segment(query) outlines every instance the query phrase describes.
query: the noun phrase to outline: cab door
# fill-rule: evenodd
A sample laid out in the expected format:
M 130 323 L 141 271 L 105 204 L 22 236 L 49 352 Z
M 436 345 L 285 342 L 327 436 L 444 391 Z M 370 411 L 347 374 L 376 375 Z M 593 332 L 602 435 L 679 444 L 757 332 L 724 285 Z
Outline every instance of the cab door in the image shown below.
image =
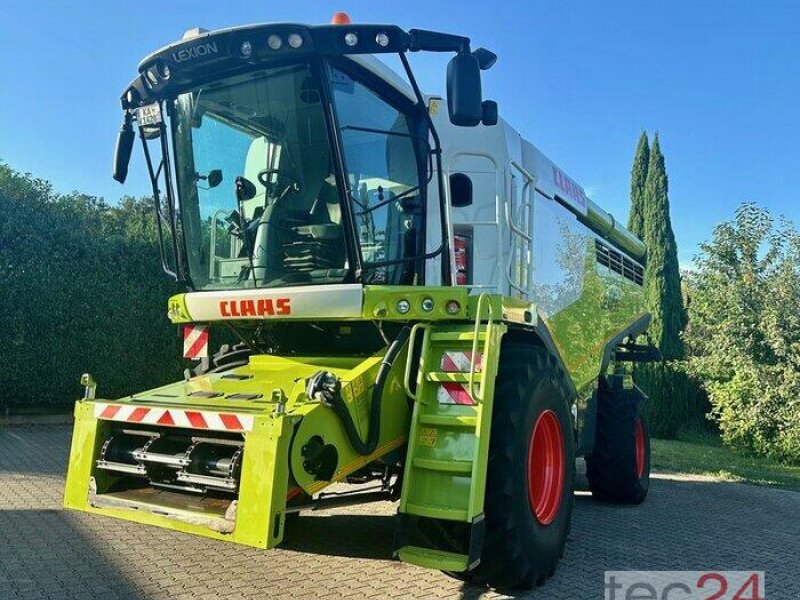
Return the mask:
M 447 201 L 450 219 L 451 270 L 453 275 L 453 284 L 467 287 L 476 292 L 501 292 L 502 270 L 505 261 L 501 251 L 500 222 L 503 182 L 502 174 L 493 158 L 485 154 L 463 152 L 452 156 L 448 161 L 446 170 L 447 180 Z

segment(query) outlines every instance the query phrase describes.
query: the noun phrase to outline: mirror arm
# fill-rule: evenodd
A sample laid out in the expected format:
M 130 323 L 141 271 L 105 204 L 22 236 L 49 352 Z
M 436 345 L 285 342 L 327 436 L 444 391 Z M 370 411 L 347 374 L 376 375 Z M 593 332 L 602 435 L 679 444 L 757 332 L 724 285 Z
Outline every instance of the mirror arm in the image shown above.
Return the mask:
M 418 51 L 441 52 L 470 52 L 470 39 L 467 37 L 421 29 L 412 29 L 408 31 L 409 37 L 408 50 L 414 52 Z

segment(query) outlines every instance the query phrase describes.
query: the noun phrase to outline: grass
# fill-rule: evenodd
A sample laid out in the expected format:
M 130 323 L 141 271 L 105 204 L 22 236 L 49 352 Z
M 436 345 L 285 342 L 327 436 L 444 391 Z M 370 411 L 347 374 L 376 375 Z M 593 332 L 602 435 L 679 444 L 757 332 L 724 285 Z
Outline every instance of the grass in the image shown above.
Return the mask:
M 652 439 L 651 460 L 653 470 L 697 474 L 716 477 L 726 480 L 788 489 L 800 491 L 800 466 L 785 465 L 767 459 L 743 454 L 723 445 L 717 436 L 713 434 L 688 433 L 680 435 L 678 440 Z

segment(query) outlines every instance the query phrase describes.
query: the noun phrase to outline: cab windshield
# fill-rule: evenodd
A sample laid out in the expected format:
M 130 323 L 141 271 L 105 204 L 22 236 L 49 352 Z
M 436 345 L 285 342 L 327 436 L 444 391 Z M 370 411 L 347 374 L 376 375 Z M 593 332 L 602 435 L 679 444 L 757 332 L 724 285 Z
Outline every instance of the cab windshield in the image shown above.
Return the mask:
M 171 109 L 177 185 L 187 266 L 195 289 L 225 289 L 338 283 L 350 280 L 357 261 L 363 280 L 374 283 L 411 283 L 416 262 L 404 259 L 418 254 L 415 240 L 421 239 L 418 202 L 420 194 L 418 158 L 407 116 L 344 71 L 328 67 L 321 78 L 309 63 L 272 67 L 210 83 L 178 96 Z M 335 144 L 340 144 L 345 170 L 337 178 Z M 327 91 L 335 104 L 335 119 L 324 110 Z M 337 139 L 332 141 L 327 131 L 335 131 Z

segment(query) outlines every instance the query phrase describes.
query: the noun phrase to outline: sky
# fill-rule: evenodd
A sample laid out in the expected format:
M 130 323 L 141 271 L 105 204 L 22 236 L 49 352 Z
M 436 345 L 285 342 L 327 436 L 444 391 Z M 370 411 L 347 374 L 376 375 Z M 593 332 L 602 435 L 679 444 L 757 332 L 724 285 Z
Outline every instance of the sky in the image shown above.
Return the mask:
M 354 22 L 395 24 L 468 35 L 476 46 L 485 46 L 499 54 L 496 66 L 484 75 L 484 96 L 498 101 L 500 114 L 584 187 L 591 198 L 625 223 L 629 205 L 630 166 L 640 132 L 659 133 L 669 175 L 672 218 L 682 264 L 688 266 L 717 223 L 731 218 L 740 202 L 753 201 L 800 224 L 800 204 L 797 199 L 800 158 L 795 137 L 800 131 L 800 3 L 789 0 L 620 1 L 562 0 L 511 1 L 443 0 L 388 2 L 345 0 L 240 1 L 103 2 L 4 0 L 0 32 L 0 49 L 5 57 L 0 76 L 0 159 L 13 168 L 51 181 L 57 192 L 82 191 L 114 202 L 124 195 L 149 195 L 144 163 L 136 151 L 128 182 L 121 187 L 110 176 L 114 140 L 120 124 L 119 94 L 135 75 L 140 58 L 180 36 L 189 27 L 215 28 L 261 22 L 328 23 L 334 11 L 347 11 Z M 446 55 L 410 56 L 423 92 L 443 93 Z

